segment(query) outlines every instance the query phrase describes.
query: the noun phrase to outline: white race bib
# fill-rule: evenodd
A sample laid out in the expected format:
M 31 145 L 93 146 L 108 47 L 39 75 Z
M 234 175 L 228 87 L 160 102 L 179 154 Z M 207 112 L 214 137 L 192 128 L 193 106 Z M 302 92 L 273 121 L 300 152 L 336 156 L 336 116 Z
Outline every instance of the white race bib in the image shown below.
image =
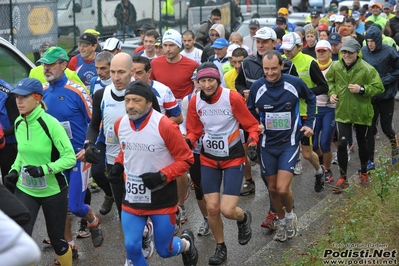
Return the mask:
M 227 133 L 206 133 L 203 138 L 203 143 L 202 143 L 205 152 L 214 156 L 220 157 L 224 157 L 229 155 L 228 138 Z
M 141 177 L 138 177 L 140 176 L 128 173 L 127 174 L 125 186 L 126 193 L 125 200 L 129 202 L 130 203 L 151 203 L 151 190 L 146 187 L 143 182 Z
M 71 128 L 70 123 L 69 121 L 62 121 L 64 122 L 60 122 L 63 127 L 65 130 L 70 140 L 71 138 L 72 140 L 73 135 L 72 137 L 72 132 Z
M 266 129 L 269 130 L 287 130 L 291 129 L 291 113 L 289 112 L 280 112 L 274 113 L 266 112 L 265 115 L 265 121 Z
M 22 169 L 21 173 L 22 177 L 22 184 L 24 187 L 31 188 L 42 189 L 47 187 L 46 178 L 45 176 L 35 178 L 26 173 L 23 166 Z
M 117 137 L 114 131 L 113 127 L 110 127 L 106 132 L 106 143 L 109 144 L 119 144 L 118 138 Z

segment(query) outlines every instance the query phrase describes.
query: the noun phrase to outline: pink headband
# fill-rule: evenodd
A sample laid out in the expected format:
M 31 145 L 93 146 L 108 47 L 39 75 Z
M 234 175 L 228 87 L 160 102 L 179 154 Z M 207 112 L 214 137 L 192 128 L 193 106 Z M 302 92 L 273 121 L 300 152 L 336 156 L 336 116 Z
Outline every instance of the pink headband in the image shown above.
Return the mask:
M 200 80 L 202 78 L 214 78 L 220 80 L 220 74 L 218 70 L 214 68 L 205 68 L 200 70 L 199 70 L 197 74 L 197 80 Z

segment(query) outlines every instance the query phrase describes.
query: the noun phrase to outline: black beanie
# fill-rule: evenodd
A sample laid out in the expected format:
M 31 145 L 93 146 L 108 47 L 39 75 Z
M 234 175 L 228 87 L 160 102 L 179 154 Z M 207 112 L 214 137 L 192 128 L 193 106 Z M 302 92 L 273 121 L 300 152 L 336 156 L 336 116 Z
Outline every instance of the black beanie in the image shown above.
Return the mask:
M 151 90 L 151 87 L 146 83 L 145 82 L 136 80 L 136 81 L 131 82 L 127 87 L 125 91 L 125 96 L 129 94 L 132 94 L 139 95 L 145 98 L 148 102 L 152 102 L 153 96 L 153 94 Z

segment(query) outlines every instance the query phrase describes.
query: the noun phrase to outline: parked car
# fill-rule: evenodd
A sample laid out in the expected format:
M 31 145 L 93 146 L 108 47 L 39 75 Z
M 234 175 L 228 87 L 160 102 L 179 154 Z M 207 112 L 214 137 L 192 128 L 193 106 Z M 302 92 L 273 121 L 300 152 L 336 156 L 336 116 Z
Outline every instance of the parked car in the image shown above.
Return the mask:
M 301 26 L 305 25 L 305 20 L 309 13 L 304 13 L 300 12 L 302 13 L 293 13 L 289 16 L 288 20 L 289 22 L 298 25 L 296 26 Z M 276 21 L 276 17 L 271 17 L 267 18 L 257 18 L 261 27 L 265 27 L 265 26 L 269 27 L 273 27 L 274 26 Z M 247 20 L 246 20 L 240 24 L 236 31 L 240 33 L 243 37 L 249 35 L 249 30 L 248 26 L 251 19 Z
M 276 0 L 240 0 L 240 7 L 242 15 L 245 21 L 251 18 L 269 17 L 277 14 L 276 5 Z
M 21 79 L 29 77 L 30 70 L 35 66 L 28 58 L 13 45 L 3 38 L 0 37 L 0 78 L 7 82 L 14 88 Z
M 309 0 L 309 11 L 316 10 L 320 12 L 322 12 L 322 8 L 323 2 L 322 0 Z M 339 7 L 343 6 L 347 6 L 349 9 L 353 9 L 352 8 L 353 1 L 349 0 L 338 0 L 339 4 Z M 330 4 L 331 0 L 325 0 L 325 13 Z M 361 7 L 366 4 L 368 4 L 371 2 L 369 1 L 365 1 L 361 0 L 360 3 L 360 7 Z M 376 0 L 373 2 L 382 3 L 386 0 Z

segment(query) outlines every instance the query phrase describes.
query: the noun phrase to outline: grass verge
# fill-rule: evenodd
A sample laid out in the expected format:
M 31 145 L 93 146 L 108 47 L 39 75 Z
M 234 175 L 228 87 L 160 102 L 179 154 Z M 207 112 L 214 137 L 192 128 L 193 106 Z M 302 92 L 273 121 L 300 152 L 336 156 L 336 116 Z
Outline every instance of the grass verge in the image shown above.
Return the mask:
M 399 202 L 399 163 L 393 166 L 391 164 L 391 159 L 383 159 L 380 157 L 377 164 L 378 166 L 373 174 L 369 175 L 370 182 L 368 186 L 364 187 L 357 183 L 358 180 L 347 189 L 345 197 L 334 207 L 327 214 L 329 223 L 325 231 L 321 232 L 315 240 L 307 244 L 307 252 L 299 254 L 294 254 L 294 252 L 287 252 L 284 256 L 283 260 L 285 265 L 388 265 L 395 265 L 399 264 L 397 257 L 396 251 L 392 252 L 399 247 L 399 214 L 398 210 Z M 382 250 L 389 253 L 382 253 L 382 258 L 375 257 L 374 250 Z M 331 254 L 327 255 L 329 249 L 335 252 L 336 258 Z M 359 252 L 355 258 L 354 252 Z M 360 253 L 363 249 L 363 255 Z

